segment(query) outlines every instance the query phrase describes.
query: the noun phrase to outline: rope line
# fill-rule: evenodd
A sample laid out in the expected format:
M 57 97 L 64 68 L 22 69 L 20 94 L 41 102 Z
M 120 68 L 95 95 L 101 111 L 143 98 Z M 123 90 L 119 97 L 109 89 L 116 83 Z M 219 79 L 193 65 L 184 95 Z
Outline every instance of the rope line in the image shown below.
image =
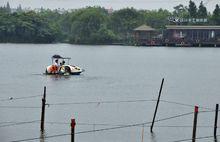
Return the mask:
M 71 135 L 70 133 L 63 133 L 65 134 L 60 134 L 48 136 L 45 136 L 44 139 L 52 138 L 56 137 L 60 137 L 64 136 Z M 34 138 L 30 138 L 21 140 L 17 140 L 11 141 L 9 142 L 20 142 L 34 140 L 42 139 L 43 138 L 36 137 Z M 91 130 L 74 133 L 77 134 L 81 134 L 94 132 L 101 131 L 103 130 L 100 129 L 96 130 Z M 186 139 L 171 141 L 174 142 L 179 142 L 190 141 L 193 139 L 191 138 L 187 139 Z M 197 137 L 196 139 L 203 139 L 214 138 L 214 136 L 205 136 L 201 137 Z M 219 136 L 220 136 L 220 135 L 216 135 Z
M 87 131 L 77 132 L 77 134 L 88 133 L 93 132 L 104 131 L 118 129 L 126 128 L 131 127 L 142 126 L 147 124 L 151 124 L 153 122 L 146 122 L 144 123 L 131 124 L 129 125 L 119 126 L 107 128 L 104 128 L 95 130 L 91 130 Z M 188 112 L 190 113 L 179 114 L 181 115 L 176 115 L 174 116 L 161 119 L 155 120 L 155 122 L 158 122 L 167 120 L 180 117 L 192 114 L 194 112 Z
M 42 137 L 38 138 L 40 137 L 30 138 L 19 140 L 9 141 L 12 142 L 19 142 L 28 141 L 35 140 L 44 139 L 51 138 L 64 136 L 71 135 L 70 133 L 66 133 L 64 134 L 60 134 L 48 136 L 43 137 L 42 139 Z
M 121 103 L 129 103 L 144 102 L 148 102 L 146 101 L 150 102 L 155 101 L 157 100 L 151 99 L 149 100 L 129 100 L 115 101 L 97 101 L 83 102 L 76 102 L 62 103 L 51 103 L 48 105 L 73 105 L 88 104 L 106 104 Z
M 76 105 L 91 104 L 106 104 L 121 103 L 131 103 L 146 102 L 154 102 L 158 100 L 155 99 L 142 99 L 138 100 L 129 100 L 113 101 L 98 101 L 82 102 L 75 102 L 61 103 L 63 102 L 59 103 L 50 103 L 49 105 L 53 106 L 60 105 Z M 173 104 L 184 106 L 193 107 L 196 105 L 182 103 L 173 101 L 164 100 L 160 100 L 161 102 Z M 214 111 L 214 109 L 202 106 L 199 106 L 199 108 L 206 109 L 206 110 L 210 110 Z
M 112 127 L 119 126 L 127 126 L 127 124 L 113 124 L 101 123 L 103 124 L 99 123 L 77 123 L 77 125 L 86 126 L 114 126 Z M 157 125 L 153 127 L 163 127 L 178 128 L 190 128 L 194 126 L 191 125 Z M 27 124 L 23 122 L 0 122 L 0 128 L 1 126 L 6 127 L 6 126 L 1 125 L 4 124 L 9 124 L 10 127 L 10 124 L 15 125 L 15 123 L 18 125 L 17 123 L 20 123 Z M 62 122 L 46 122 L 44 123 L 51 124 L 66 125 L 70 125 L 70 123 Z M 202 126 L 198 126 L 196 127 L 205 128 L 211 128 L 214 126 L 208 125 L 200 125 Z M 144 127 L 150 127 L 150 125 L 144 125 Z M 32 123 L 39 122 L 40 122 L 40 120 L 36 121 Z M 216 127 L 219 128 L 220 128 L 220 127 Z
M 171 142 L 181 142 L 188 141 L 192 141 L 192 138 L 187 138 L 189 139 L 185 139 L 173 141 Z M 214 138 L 214 136 L 204 136 L 195 138 L 196 139 L 203 139 Z M 216 135 L 217 137 L 220 136 L 220 135 Z
M 27 109 L 40 108 L 42 107 L 34 106 L 0 106 L 0 108 L 10 108 L 8 109 L 12 108 L 10 109 L 14 108 L 19 109 L 25 109 L 23 108 Z
M 111 130 L 126 128 L 133 127 L 141 126 L 153 123 L 151 122 L 145 122 L 145 123 L 129 124 L 130 125 L 118 126 L 112 127 L 99 129 L 91 130 L 77 132 L 74 134 L 82 134 L 94 132 L 106 131 Z M 156 120 L 155 122 L 164 121 L 166 120 L 180 117 L 192 114 L 192 112 L 188 112 L 190 113 L 186 113 L 178 115 L 177 115 L 170 117 L 165 118 Z M 27 141 L 41 139 L 43 138 L 36 137 L 34 138 L 29 138 L 20 140 L 10 141 L 13 142 L 18 142 Z M 49 138 L 59 137 L 63 136 L 70 135 L 70 133 L 66 133 L 64 134 L 60 134 L 43 137 L 46 139 Z
M 126 126 L 129 124 L 116 124 L 100 123 L 77 123 L 77 125 L 86 126 L 113 126 L 111 127 L 118 126 Z M 171 127 L 176 128 L 190 128 L 194 126 L 191 125 L 157 125 L 153 127 L 168 127 L 173 128 Z M 54 125 L 53 124 L 57 125 L 55 124 L 62 125 L 70 125 L 70 123 L 62 122 L 45 122 L 45 123 Z M 201 125 L 196 127 L 205 128 L 211 128 L 214 126 L 208 125 Z M 150 127 L 150 125 L 146 125 L 143 127 Z M 219 128 L 218 126 L 217 128 Z
M 120 127 L 125 128 L 123 127 L 128 127 L 135 126 L 144 125 L 152 123 L 153 122 L 145 122 L 147 123 L 142 123 L 129 125 L 123 124 L 118 125 L 108 124 L 98 124 L 82 123 L 78 123 L 78 125 L 94 125 L 92 126 L 96 125 L 109 126 L 116 126 L 117 128 Z M 27 124 L 31 123 L 40 122 L 40 120 L 32 120 L 34 121 L 18 122 L 0 122 L 0 127 L 4 127 L 18 125 Z M 187 112 L 189 113 L 185 113 L 173 116 L 160 119 L 154 121 L 157 122 L 163 121 L 176 118 L 185 116 L 193 114 L 195 112 Z M 53 124 L 68 124 L 68 125 L 71 123 L 61 122 L 46 122 L 44 123 Z M 190 126 L 157 126 L 160 127 L 192 127 Z M 210 126 L 198 126 L 201 127 L 212 127 Z M 211 111 L 202 111 L 205 112 L 213 112 Z M 1 124 L 5 124 L 6 125 L 1 125 Z M 148 127 L 147 125 L 146 127 Z M 9 123 L 11 124 L 8 124 Z
M 1 99 L 0 101 L 11 101 L 16 100 L 27 99 L 43 96 L 41 95 L 34 95 L 32 96 L 17 97 L 10 97 L 6 99 Z
M 194 105 L 188 104 L 177 102 L 165 100 L 159 100 L 162 102 L 173 104 L 185 106 L 192 107 L 196 106 Z M 214 110 L 214 109 L 206 107 L 200 106 L 198 107 L 200 108 L 210 110 Z
M 107 104 L 124 103 L 130 103 L 147 102 L 155 102 L 158 100 L 154 99 L 141 99 L 139 100 L 127 100 L 111 101 L 96 101 L 80 102 L 70 102 L 64 103 L 66 102 L 56 103 L 51 103 L 47 104 L 49 108 L 49 106 L 56 106 L 73 105 L 83 105 L 96 104 L 100 105 L 101 104 Z M 164 100 L 159 100 L 162 102 L 172 104 L 184 106 L 190 107 L 194 107 L 196 105 L 187 104 L 179 102 Z M 1 108 L 30 108 L 30 109 L 33 108 L 42 108 L 38 106 L 11 106 L 3 105 L 1 106 L 0 107 Z M 206 110 L 215 111 L 214 109 L 202 106 L 200 106 L 198 107 Z M 16 99 L 22 99 L 26 98 L 35 97 L 42 96 L 40 95 L 35 95 L 37 96 L 32 96 L 17 98 L 13 98 Z M 202 112 L 201 110 L 200 112 Z
M 3 127 L 6 127 L 18 125 L 29 124 L 33 123 L 40 122 L 40 120 L 31 120 L 33 121 L 20 122 L 18 122 L 10 124 L 0 125 L 1 129 Z
M 180 117 L 192 114 L 195 112 L 189 112 L 187 113 L 181 114 L 174 116 L 169 117 L 157 120 L 154 121 L 156 122 L 163 121 L 171 119 Z

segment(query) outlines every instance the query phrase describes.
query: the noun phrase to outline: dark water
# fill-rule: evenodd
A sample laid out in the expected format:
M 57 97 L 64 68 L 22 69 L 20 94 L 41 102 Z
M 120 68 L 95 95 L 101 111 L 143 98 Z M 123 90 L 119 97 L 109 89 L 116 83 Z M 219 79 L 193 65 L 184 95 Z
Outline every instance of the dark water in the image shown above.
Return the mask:
M 165 78 L 163 90 L 161 98 L 163 100 L 193 105 L 197 105 L 213 109 L 215 108 L 215 104 L 220 102 L 220 49 L 216 48 L 162 48 L 158 47 L 148 48 L 143 48 L 119 46 L 83 46 L 63 44 L 0 44 L 0 57 L 1 61 L 0 78 L 0 142 L 7 142 L 32 138 L 37 138 L 31 141 L 49 142 L 69 142 L 71 136 L 67 135 L 43 139 L 38 139 L 41 135 L 40 131 L 41 97 L 43 93 L 43 87 L 47 85 L 47 103 L 50 104 L 46 109 L 45 137 L 70 133 L 70 119 L 75 118 L 77 123 L 76 128 L 76 132 L 84 132 L 84 131 L 115 127 L 119 125 L 126 125 L 150 122 L 152 119 L 156 101 L 122 102 L 119 101 L 142 100 L 151 100 L 157 98 L 160 85 L 162 78 Z M 145 125 L 143 139 L 144 142 L 171 142 L 192 137 L 192 130 L 193 114 L 155 123 L 154 134 L 150 133 L 149 124 Z M 76 135 L 76 142 L 142 142 L 142 126 L 87 133 L 80 133 Z M 59 54 L 73 58 L 70 63 L 80 66 L 86 70 L 82 75 L 78 76 L 61 77 L 47 76 L 43 75 L 46 66 L 52 63 L 50 57 L 54 54 Z M 156 119 L 161 119 L 187 113 L 193 111 L 193 106 L 187 106 L 164 102 L 160 102 L 159 109 Z M 208 112 L 204 113 L 199 113 L 197 137 L 212 136 L 213 132 L 214 116 L 214 112 Z M 212 138 L 198 140 L 204 142 L 214 141 Z M 79 101 L 79 104 L 69 104 L 57 105 L 60 103 L 74 103 Z M 201 107 L 200 110 L 208 110 Z M 9 100 L 10 96 L 15 99 Z

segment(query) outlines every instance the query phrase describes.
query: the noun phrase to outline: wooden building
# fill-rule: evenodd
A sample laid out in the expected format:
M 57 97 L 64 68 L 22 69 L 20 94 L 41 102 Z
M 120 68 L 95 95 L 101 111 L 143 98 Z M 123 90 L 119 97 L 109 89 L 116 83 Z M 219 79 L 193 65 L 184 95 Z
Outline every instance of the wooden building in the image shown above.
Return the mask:
M 145 25 L 141 25 L 143 26 L 140 26 L 136 28 L 133 30 L 134 34 L 134 38 L 137 45 L 153 46 L 155 46 L 159 44 L 159 43 L 156 37 L 157 37 L 157 31 L 153 28 L 149 26 Z
M 163 34 L 164 41 L 162 42 L 166 45 L 171 46 L 220 46 L 220 26 L 192 26 L 184 25 L 186 26 L 180 25 L 170 25 L 166 26 L 166 29 Z

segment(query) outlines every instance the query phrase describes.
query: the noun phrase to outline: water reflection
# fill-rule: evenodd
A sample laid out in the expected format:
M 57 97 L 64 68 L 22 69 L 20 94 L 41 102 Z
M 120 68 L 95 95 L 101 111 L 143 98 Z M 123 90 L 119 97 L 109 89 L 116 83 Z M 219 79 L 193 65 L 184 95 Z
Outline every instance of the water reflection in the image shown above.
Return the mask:
M 155 133 L 153 131 L 151 134 L 151 142 L 157 142 Z
M 41 76 L 46 76 L 46 77 L 51 79 L 54 80 L 67 79 L 68 79 L 72 76 L 70 75 L 58 75 L 60 74 L 52 75 L 47 75 L 44 73 L 40 74 L 42 73 L 35 73 L 30 75 Z
M 214 142 L 218 142 L 217 136 L 215 139 L 214 137 Z
M 43 131 L 41 131 L 40 134 L 40 142 L 45 142 L 46 133 Z
M 54 81 L 65 79 L 70 79 L 71 75 L 47 75 L 48 78 L 53 80 Z

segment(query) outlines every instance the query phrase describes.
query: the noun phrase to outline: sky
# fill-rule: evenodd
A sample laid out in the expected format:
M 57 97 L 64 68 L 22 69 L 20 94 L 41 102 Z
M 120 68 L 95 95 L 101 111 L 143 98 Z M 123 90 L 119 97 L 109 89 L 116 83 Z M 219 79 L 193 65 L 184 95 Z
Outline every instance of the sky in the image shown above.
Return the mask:
M 108 9 L 111 8 L 115 10 L 123 8 L 132 7 L 136 9 L 146 9 L 150 10 L 162 8 L 171 11 L 173 11 L 173 7 L 182 4 L 186 6 L 188 6 L 189 0 L 0 0 L 0 6 L 4 6 L 8 2 L 9 2 L 11 7 L 14 8 L 18 7 L 19 4 L 21 4 L 22 8 L 31 8 L 31 9 L 44 7 L 43 8 L 57 9 L 60 8 L 69 9 L 73 9 L 80 8 L 88 6 L 99 6 L 104 7 Z M 208 11 L 212 12 L 214 9 L 216 4 L 220 4 L 220 0 L 203 0 L 203 1 L 206 5 Z M 197 8 L 198 7 L 201 0 L 192 0 L 197 4 Z

